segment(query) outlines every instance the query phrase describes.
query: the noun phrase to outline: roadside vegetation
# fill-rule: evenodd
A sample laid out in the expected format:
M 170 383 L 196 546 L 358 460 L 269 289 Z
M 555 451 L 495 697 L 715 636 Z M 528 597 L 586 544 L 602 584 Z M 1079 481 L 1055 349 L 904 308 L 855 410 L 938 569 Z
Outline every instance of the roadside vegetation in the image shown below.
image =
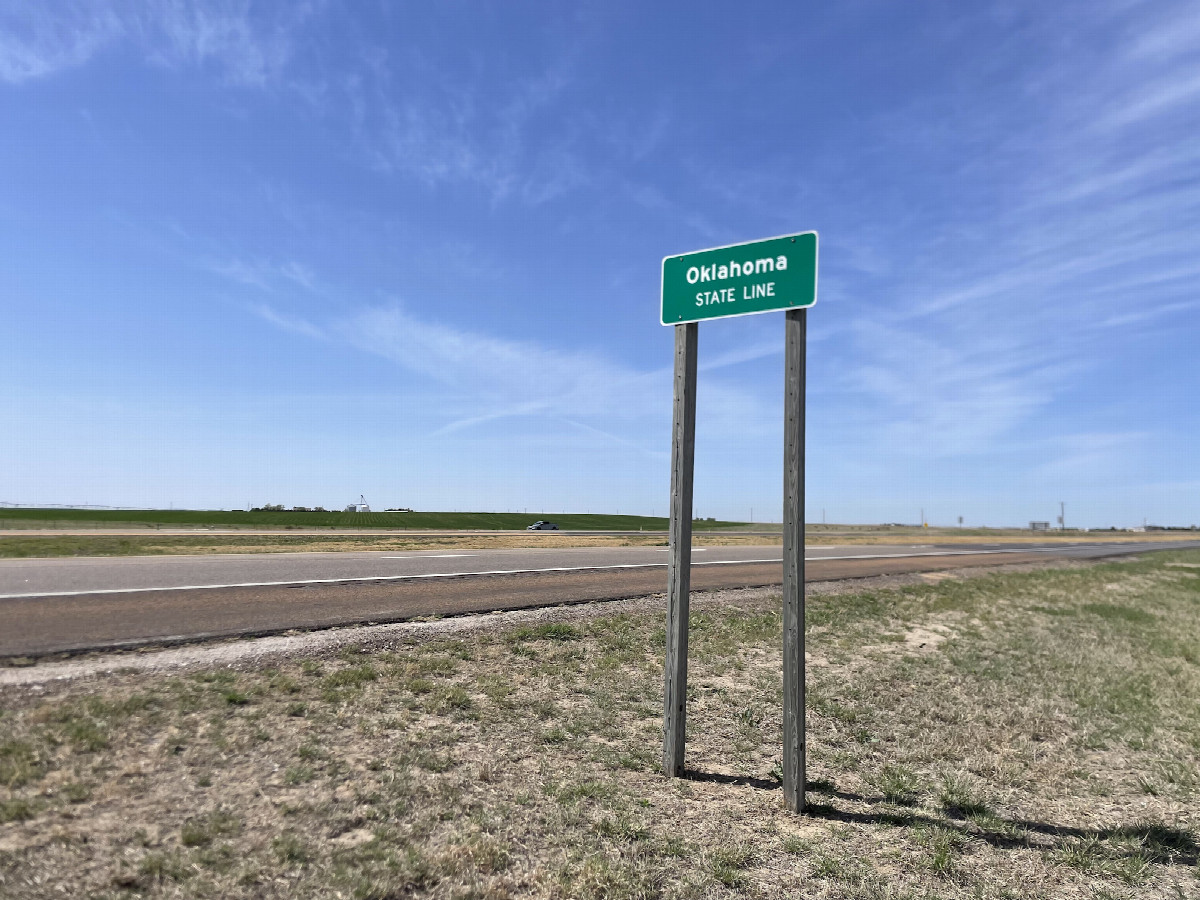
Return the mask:
M 458 639 L 362 648 L 252 668 L 187 671 L 168 678 L 129 673 L 0 692 L 0 895 L 7 897 L 445 897 L 650 898 L 654 897 L 1057 898 L 1196 897 L 1200 800 L 1200 551 L 1178 551 L 1124 562 L 965 578 L 929 577 L 919 586 L 812 597 L 808 612 L 809 812 L 800 818 L 784 811 L 780 788 L 780 614 L 778 593 L 743 590 L 719 606 L 697 595 L 693 607 L 686 780 L 659 775 L 663 624 L 659 615 L 556 613 L 539 623 L 477 632 Z
M 189 554 L 230 554 L 308 552 L 401 551 L 443 549 L 477 550 L 527 548 L 666 546 L 666 532 L 627 533 L 618 535 L 515 531 L 503 534 L 364 534 L 298 532 L 294 534 L 210 534 L 200 531 L 193 534 L 165 534 L 152 529 L 143 534 L 103 533 L 45 534 L 33 529 L 23 529 L 19 532 L 0 535 L 0 558 L 20 558 L 78 556 L 90 557 Z M 941 544 L 992 542 L 1001 544 L 1028 542 L 1035 538 L 1027 531 L 865 529 L 850 531 L 824 531 L 809 525 L 805 540 L 808 546 L 926 543 L 934 541 Z M 762 546 L 782 544 L 782 532 L 717 531 L 697 529 L 693 539 L 694 546 Z M 1061 542 L 1152 541 L 1197 540 L 1200 536 L 1157 533 L 1138 534 L 1105 532 L 1084 534 L 1070 533 L 1036 537 L 1038 544 Z
M 304 509 L 271 508 L 251 510 L 120 510 L 33 508 L 0 508 L 0 529 L 26 528 L 135 527 L 223 527 L 264 529 L 317 528 L 474 530 L 522 530 L 537 520 L 550 520 L 564 530 L 631 531 L 665 531 L 669 525 L 666 518 L 628 515 L 549 513 L 423 512 L 350 512 Z M 693 527 L 698 530 L 743 526 L 747 523 L 720 521 L 705 518 L 696 520 Z
M 551 548 L 667 546 L 666 534 L 659 533 L 620 535 L 565 535 L 558 532 L 522 532 L 507 534 L 445 535 L 356 535 L 332 534 L 165 535 L 152 533 L 145 535 L 0 535 L 0 558 L 129 556 L 187 554 L 230 554 L 309 552 L 402 551 L 439 549 L 482 550 L 524 548 L 542 549 Z M 781 535 L 698 534 L 693 541 L 696 546 L 762 545 L 781 544 Z

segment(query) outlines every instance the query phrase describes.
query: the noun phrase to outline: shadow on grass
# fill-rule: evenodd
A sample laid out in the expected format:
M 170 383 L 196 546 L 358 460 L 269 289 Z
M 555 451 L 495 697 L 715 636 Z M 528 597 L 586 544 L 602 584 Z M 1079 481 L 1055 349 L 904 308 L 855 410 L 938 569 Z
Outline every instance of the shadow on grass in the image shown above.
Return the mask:
M 898 810 L 882 796 L 871 797 L 838 790 L 832 782 L 822 779 L 806 783 L 806 793 L 865 806 L 865 810 L 842 809 L 830 802 L 806 802 L 804 814 L 815 818 L 838 822 L 899 827 L 935 827 L 959 832 L 964 838 L 982 841 L 1000 849 L 1029 848 L 1050 851 L 1058 850 L 1068 841 L 1103 841 L 1109 859 L 1142 859 L 1152 863 L 1195 867 L 1200 861 L 1200 845 L 1191 832 L 1159 823 L 1147 822 L 1103 828 L 1086 828 L 1003 817 L 983 807 L 966 811 L 957 807 L 947 807 L 945 817 L 913 810 Z M 750 787 L 765 790 L 779 790 L 780 782 L 774 778 L 729 775 L 690 770 L 683 776 L 688 780 Z M 1046 839 L 1039 842 L 1033 835 Z
M 751 776 L 741 776 L 704 772 L 686 769 L 682 777 L 686 780 L 740 786 L 746 786 L 763 790 L 774 790 L 780 788 L 780 783 L 777 779 Z
M 682 777 L 686 780 L 751 787 L 762 790 L 777 790 L 781 788 L 781 781 L 776 777 L 741 776 L 706 772 L 695 770 L 686 770 Z M 828 796 L 851 801 L 860 801 L 864 799 L 859 795 L 841 792 L 827 779 L 806 781 L 806 790 L 810 793 L 817 793 Z
M 1066 840 L 1096 841 L 1105 843 L 1110 858 L 1140 858 L 1153 863 L 1196 867 L 1200 854 L 1200 846 L 1191 832 L 1158 823 L 1149 822 L 1105 828 L 1086 828 L 1014 818 L 1008 819 L 994 813 L 973 817 L 968 821 L 952 817 L 940 817 L 913 811 L 893 811 L 886 809 L 869 809 L 865 811 L 842 810 L 830 803 L 806 803 L 805 814 L 817 818 L 848 823 L 889 825 L 900 827 L 923 826 L 955 830 L 968 839 L 980 840 L 1000 849 L 1023 847 L 1057 851 Z M 889 805 L 881 798 L 858 797 L 859 801 L 870 807 Z M 1032 834 L 1047 838 L 1045 842 L 1033 841 Z M 851 799 L 839 792 L 838 797 Z

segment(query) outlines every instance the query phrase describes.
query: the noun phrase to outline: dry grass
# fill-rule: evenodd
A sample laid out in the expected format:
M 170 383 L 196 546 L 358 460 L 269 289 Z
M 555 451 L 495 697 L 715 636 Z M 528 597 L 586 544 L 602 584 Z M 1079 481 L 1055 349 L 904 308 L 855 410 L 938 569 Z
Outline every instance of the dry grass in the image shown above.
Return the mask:
M 795 817 L 783 810 L 778 786 L 780 677 L 778 598 L 765 591 L 736 608 L 697 612 L 692 621 L 688 764 L 693 776 L 672 782 L 658 774 L 662 624 L 658 616 L 628 615 L 530 625 L 375 652 L 292 660 L 273 668 L 209 670 L 168 678 L 121 674 L 41 690 L 7 689 L 0 698 L 0 895 L 6 897 L 112 896 L 313 897 L 665 897 L 801 895 L 823 897 L 1188 897 L 1200 894 L 1196 871 L 1200 769 L 1200 581 L 1198 553 L 1173 553 L 1141 561 L 814 598 L 809 609 L 810 815 Z
M 1094 544 L 1140 542 L 1166 543 L 1181 542 L 1195 542 L 1200 539 L 1200 532 L 1124 532 L 1120 531 L 1066 532 L 1033 532 L 1021 529 L 995 530 L 973 530 L 948 528 L 868 530 L 849 532 L 823 531 L 810 525 L 806 527 L 805 544 L 815 545 L 901 544 L 906 545 L 933 543 L 938 545 L 991 543 L 1006 544 L 1036 543 L 1040 545 L 1083 543 Z
M 450 549 L 487 550 L 525 548 L 539 549 L 593 547 L 666 546 L 667 540 L 664 534 L 571 536 L 549 532 L 516 532 L 511 534 L 426 536 L 384 535 L 143 535 L 75 535 L 34 537 L 18 536 L 0 536 L 0 558 L 56 557 L 61 556 L 114 556 L 188 554 L 203 555 L 236 553 L 395 551 Z M 733 534 L 725 535 L 696 535 L 696 546 L 737 546 L 781 544 L 781 537 Z
M 500 534 L 407 535 L 403 534 L 358 535 L 301 533 L 291 534 L 93 534 L 40 535 L 32 530 L 22 534 L 0 535 L 0 558 L 193 554 L 199 555 L 292 552 L 403 551 L 445 549 L 489 550 L 493 549 L 667 546 L 666 534 L 658 532 L 617 535 L 572 535 L 550 532 L 516 532 Z M 949 544 L 988 543 L 1013 544 L 1035 540 L 1042 544 L 1084 542 L 1093 543 L 1141 541 L 1196 541 L 1196 533 L 1148 533 L 1102 532 L 1035 535 L 1028 531 L 897 528 L 861 528 L 851 531 L 809 525 L 805 543 L 811 546 L 926 543 Z M 694 546 L 782 545 L 782 533 L 712 533 L 694 532 Z

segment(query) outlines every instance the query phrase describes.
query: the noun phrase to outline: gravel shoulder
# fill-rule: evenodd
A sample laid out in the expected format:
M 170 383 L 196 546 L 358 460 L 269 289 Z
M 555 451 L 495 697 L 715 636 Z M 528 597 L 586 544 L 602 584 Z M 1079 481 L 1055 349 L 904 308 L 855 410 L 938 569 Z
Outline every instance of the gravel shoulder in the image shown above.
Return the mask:
M 333 654 L 346 647 L 358 647 L 367 652 L 385 651 L 402 642 L 426 642 L 549 622 L 579 622 L 615 614 L 665 615 L 665 595 L 654 594 L 643 597 L 564 606 L 557 606 L 372 625 L 362 625 L 160 647 L 151 645 L 134 650 L 50 656 L 15 663 L 9 658 L 0 669 L 0 686 L 36 685 L 113 673 L 166 673 L 197 668 L 270 665 L 294 658 Z M 1077 568 L 1090 563 L 1067 561 L 1053 561 L 1036 565 L 1005 565 L 950 572 L 893 575 L 808 583 L 807 596 L 828 596 L 864 590 L 892 589 L 947 580 L 977 578 L 988 574 L 1025 572 L 1057 568 Z M 695 609 L 719 609 L 731 603 L 746 602 L 760 604 L 780 595 L 777 587 L 692 593 L 691 605 Z

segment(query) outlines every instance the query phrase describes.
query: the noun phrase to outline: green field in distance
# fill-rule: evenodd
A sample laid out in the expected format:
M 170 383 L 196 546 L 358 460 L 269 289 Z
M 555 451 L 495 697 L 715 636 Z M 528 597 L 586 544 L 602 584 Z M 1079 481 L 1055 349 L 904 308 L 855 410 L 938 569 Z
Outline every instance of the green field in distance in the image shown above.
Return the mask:
M 522 530 L 539 519 L 551 520 L 564 530 L 621 531 L 664 531 L 668 526 L 667 518 L 626 515 L 533 513 L 441 512 L 381 512 L 297 511 L 127 510 L 32 508 L 0 508 L 0 528 L 57 528 L 119 526 L 166 526 L 170 527 L 211 526 L 254 528 L 377 528 L 469 530 Z M 713 529 L 742 526 L 746 523 L 702 519 L 694 521 L 694 529 Z

